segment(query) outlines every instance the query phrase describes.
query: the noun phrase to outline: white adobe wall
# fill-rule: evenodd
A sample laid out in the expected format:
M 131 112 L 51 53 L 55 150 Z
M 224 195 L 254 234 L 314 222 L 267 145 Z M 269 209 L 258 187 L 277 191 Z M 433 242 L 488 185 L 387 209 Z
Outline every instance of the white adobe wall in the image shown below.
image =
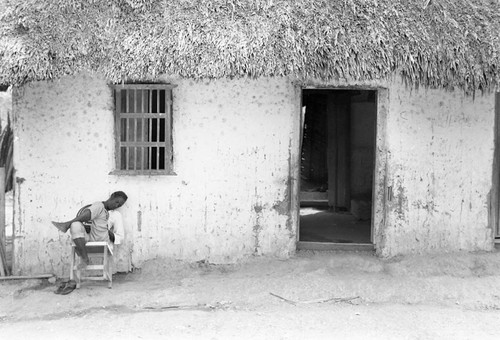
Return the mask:
M 284 79 L 195 81 L 173 80 L 178 85 L 174 90 L 174 169 L 177 176 L 124 176 L 108 175 L 114 166 L 114 147 L 112 93 L 104 81 L 85 76 L 78 78 L 67 78 L 60 81 L 34 83 L 19 90 L 15 96 L 15 166 L 17 170 L 15 232 L 15 274 L 54 272 L 60 275 L 68 273 L 69 236 L 61 234 L 50 224 L 50 220 L 69 220 L 84 203 L 106 199 L 114 190 L 124 190 L 129 196 L 129 201 L 121 209 L 126 221 L 127 242 L 130 247 L 134 265 L 139 266 L 147 259 L 163 256 L 192 261 L 204 259 L 211 262 L 232 262 L 246 256 L 266 254 L 286 257 L 295 250 L 296 234 L 296 211 L 290 189 L 296 183 L 298 155 L 289 150 L 298 150 L 299 95 L 291 83 Z
M 489 219 L 489 210 L 492 181 L 494 146 L 495 93 L 478 93 L 474 96 L 465 96 L 461 90 L 449 91 L 422 88 L 418 89 L 406 87 L 402 80 L 395 78 L 385 81 L 351 81 L 345 80 L 334 82 L 311 80 L 306 85 L 311 88 L 317 87 L 326 88 L 375 89 L 379 90 L 378 102 L 376 163 L 374 181 L 374 199 L 373 241 L 378 255 L 386 257 L 409 254 L 466 251 L 489 251 L 494 249 L 493 227 Z M 392 197 L 387 194 L 392 190 Z
M 286 79 L 273 79 L 200 82 L 175 80 L 178 86 L 174 91 L 174 151 L 176 176 L 160 177 L 109 176 L 114 164 L 114 146 L 111 92 L 104 81 L 84 77 L 36 83 L 19 90 L 14 101 L 15 127 L 16 204 L 15 219 L 15 274 L 48 272 L 67 273 L 69 246 L 68 236 L 59 234 L 50 224 L 51 219 L 69 219 L 81 205 L 90 201 L 104 199 L 114 190 L 124 190 L 131 197 L 122 211 L 126 219 L 127 239 L 135 266 L 158 255 L 193 261 L 203 259 L 213 262 L 230 262 L 254 254 L 287 256 L 295 250 L 297 220 L 296 199 L 293 194 L 297 187 L 299 159 L 299 91 Z M 398 81 L 388 83 L 380 82 L 314 84 L 324 86 L 359 86 L 365 88 L 385 88 L 389 99 L 379 102 L 375 196 L 374 244 L 380 256 L 430 252 L 491 250 L 493 246 L 492 230 L 488 220 L 488 196 L 492 188 L 492 173 L 494 130 L 494 95 L 489 94 L 464 97 L 462 92 L 420 89 L 408 89 Z M 393 193 L 392 201 L 386 199 L 389 186 Z
M 492 188 L 492 174 L 494 147 L 494 94 L 477 93 L 475 97 L 465 97 L 460 90 L 452 92 L 426 89 L 410 90 L 400 83 L 394 82 L 389 88 L 389 108 L 386 124 L 387 168 L 387 186 L 392 187 L 393 197 L 387 204 L 386 226 L 377 232 L 375 241 L 379 253 L 384 256 L 394 256 L 399 254 L 489 250 L 493 249 L 493 232 L 488 219 L 489 192 Z

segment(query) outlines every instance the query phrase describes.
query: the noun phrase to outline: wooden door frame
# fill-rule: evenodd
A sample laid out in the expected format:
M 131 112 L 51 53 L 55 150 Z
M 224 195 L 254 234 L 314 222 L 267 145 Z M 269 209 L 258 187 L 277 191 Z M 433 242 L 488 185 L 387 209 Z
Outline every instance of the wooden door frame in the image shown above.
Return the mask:
M 389 172 L 387 138 L 387 122 L 389 114 L 389 90 L 386 88 L 377 88 L 377 93 L 376 106 L 377 110 L 375 138 L 375 160 L 373 176 L 372 203 L 371 241 L 377 251 L 383 246 L 382 241 L 384 239 L 383 235 L 387 224 L 387 201 L 391 199 L 389 192 L 388 180 Z
M 493 161 L 492 182 L 492 186 L 490 194 L 490 205 L 489 214 L 490 226 L 492 230 L 493 239 L 495 243 L 500 243 L 500 206 L 499 208 L 500 200 L 500 125 L 500 92 L 496 92 L 495 97 L 494 112 L 495 116 L 494 121 L 494 156 Z

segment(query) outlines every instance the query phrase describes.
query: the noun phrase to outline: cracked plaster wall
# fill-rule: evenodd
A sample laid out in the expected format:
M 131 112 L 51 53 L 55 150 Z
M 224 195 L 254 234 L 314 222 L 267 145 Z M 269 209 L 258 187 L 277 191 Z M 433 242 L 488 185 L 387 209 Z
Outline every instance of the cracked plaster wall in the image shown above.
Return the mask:
M 60 275 L 68 272 L 70 236 L 61 234 L 51 225 L 50 220 L 70 220 L 83 204 L 104 199 L 114 190 L 124 190 L 129 196 L 128 202 L 120 209 L 125 219 L 126 241 L 134 266 L 140 266 L 143 261 L 163 256 L 191 261 L 204 260 L 217 263 L 228 263 L 251 255 L 272 255 L 286 257 L 295 251 L 295 216 L 290 189 L 296 175 L 298 151 L 298 137 L 299 96 L 294 86 L 286 79 L 194 81 L 165 78 L 178 86 L 174 90 L 173 144 L 175 176 L 118 176 L 109 174 L 114 168 L 114 150 L 112 92 L 103 80 L 82 76 L 58 81 L 34 83 L 18 90 L 15 95 L 15 165 L 17 170 L 15 224 L 15 274 L 54 272 Z
M 394 256 L 401 254 L 493 250 L 493 234 L 488 218 L 488 195 L 492 187 L 492 173 L 494 149 L 494 97 L 493 93 L 479 94 L 474 97 L 465 97 L 461 91 L 447 92 L 438 90 L 422 89 L 408 91 L 405 87 L 394 84 L 389 89 L 389 109 L 386 125 L 386 139 L 387 185 L 392 191 L 392 199 L 387 201 L 385 228 L 381 228 L 375 238 L 379 255 Z
M 230 262 L 252 255 L 276 255 L 286 257 L 295 251 L 297 217 L 295 193 L 298 189 L 300 91 L 285 79 L 194 81 L 172 79 L 177 86 L 174 91 L 174 176 L 109 176 L 114 164 L 114 143 L 111 92 L 104 81 L 86 76 L 47 83 L 35 83 L 16 91 L 14 103 L 16 187 L 15 230 L 15 274 L 47 272 L 63 273 L 68 271 L 69 237 L 58 233 L 50 224 L 51 220 L 70 219 L 82 204 L 95 200 L 101 200 L 115 190 L 124 190 L 131 197 L 122 210 L 126 223 L 127 240 L 133 264 L 139 267 L 143 261 L 161 256 L 193 261 Z M 377 160 L 374 179 L 374 244 L 380 256 L 433 252 L 489 250 L 493 249 L 493 234 L 488 219 L 488 195 L 491 189 L 494 140 L 494 94 L 464 97 L 462 92 L 406 88 L 400 81 L 311 83 L 318 86 L 356 86 L 379 90 L 377 152 Z M 390 200 L 387 195 L 390 187 L 393 192 Z

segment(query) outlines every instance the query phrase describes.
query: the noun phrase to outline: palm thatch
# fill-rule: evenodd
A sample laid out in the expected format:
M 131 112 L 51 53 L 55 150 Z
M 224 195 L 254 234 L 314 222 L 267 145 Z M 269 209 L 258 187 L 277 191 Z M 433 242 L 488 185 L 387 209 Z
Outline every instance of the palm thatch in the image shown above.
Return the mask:
M 400 74 L 409 84 L 450 89 L 460 88 L 470 94 L 478 90 L 491 90 L 500 84 L 500 0 L 151 0 L 85 0 L 0 0 L 0 48 L 0 83 L 18 85 L 37 80 L 53 79 L 83 71 L 95 72 L 114 82 L 152 80 L 162 74 L 193 78 L 287 76 L 299 79 L 317 78 L 325 80 L 343 78 L 359 80 L 382 79 L 394 73 Z

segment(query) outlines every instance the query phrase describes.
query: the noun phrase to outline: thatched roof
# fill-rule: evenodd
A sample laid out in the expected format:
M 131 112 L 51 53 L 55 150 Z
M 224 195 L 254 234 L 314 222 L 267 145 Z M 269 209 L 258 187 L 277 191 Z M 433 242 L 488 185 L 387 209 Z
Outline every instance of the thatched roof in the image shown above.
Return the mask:
M 0 21 L 0 83 L 17 85 L 36 80 L 52 79 L 86 70 L 101 74 L 111 81 L 154 80 L 160 73 L 193 78 L 288 76 L 300 79 L 321 78 L 381 79 L 397 72 L 411 84 L 447 88 L 460 88 L 468 92 L 491 89 L 500 83 L 500 0 L 155 0 L 85 0 L 0 0 Z

